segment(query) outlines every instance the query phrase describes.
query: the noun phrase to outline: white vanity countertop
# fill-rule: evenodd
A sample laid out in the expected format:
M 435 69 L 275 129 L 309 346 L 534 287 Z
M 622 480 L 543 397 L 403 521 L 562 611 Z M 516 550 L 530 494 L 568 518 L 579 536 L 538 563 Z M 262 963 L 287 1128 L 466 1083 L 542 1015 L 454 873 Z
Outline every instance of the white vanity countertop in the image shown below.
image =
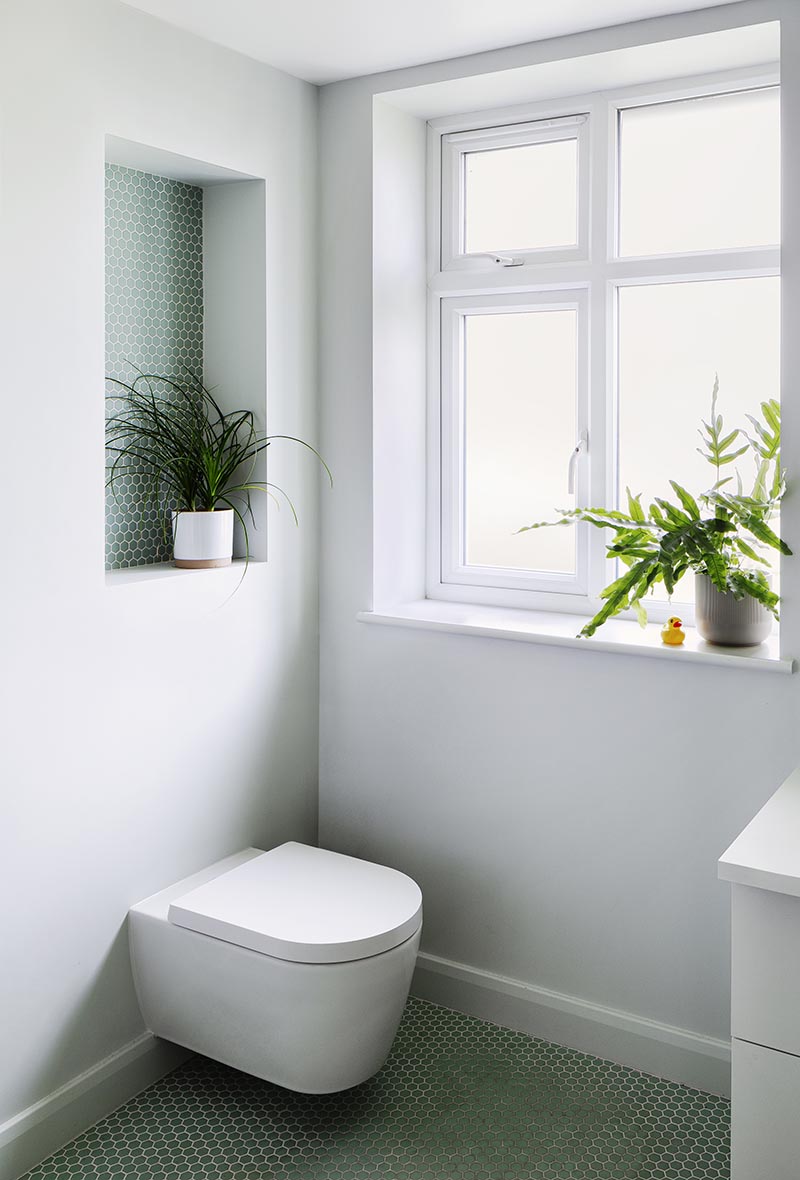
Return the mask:
M 718 875 L 723 880 L 800 897 L 800 767 L 788 778 L 723 854 L 718 863 Z

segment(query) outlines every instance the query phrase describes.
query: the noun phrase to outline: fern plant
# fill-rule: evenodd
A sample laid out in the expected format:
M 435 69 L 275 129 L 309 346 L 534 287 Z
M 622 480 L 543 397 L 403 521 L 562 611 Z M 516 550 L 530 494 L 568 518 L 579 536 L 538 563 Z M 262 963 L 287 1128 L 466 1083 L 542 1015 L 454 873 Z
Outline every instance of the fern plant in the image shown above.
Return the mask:
M 764 570 L 771 568 L 766 553 L 770 550 L 790 555 L 791 551 L 770 526 L 785 491 L 785 476 L 780 463 L 780 404 L 773 399 L 761 402 L 760 417 L 747 415 L 752 432 L 740 427 L 726 431 L 722 414 L 717 411 L 719 381 L 715 379 L 712 395 L 710 420 L 701 422 L 699 452 L 714 469 L 714 485 L 695 497 L 675 481 L 670 481 L 675 499 L 657 498 L 647 507 L 627 488 L 627 512 L 600 508 L 560 510 L 561 521 L 540 522 L 524 527 L 519 532 L 582 521 L 614 533 L 607 547 L 607 557 L 618 559 L 627 569 L 601 592 L 602 606 L 578 634 L 588 638 L 608 619 L 631 608 L 642 626 L 648 621 L 643 599 L 661 582 L 670 596 L 680 578 L 689 571 L 706 575 L 720 592 L 730 592 L 738 599 L 751 596 L 778 618 L 779 597 L 771 588 Z M 738 472 L 734 492 L 729 488 L 734 479 L 723 470 L 749 451 L 756 461 L 752 488 L 745 494 Z
M 108 377 L 112 390 L 106 397 L 114 405 L 106 420 L 107 485 L 115 494 L 120 482 L 134 475 L 142 478 L 145 489 L 144 513 L 148 507 L 160 511 L 166 540 L 170 512 L 214 511 L 221 506 L 232 509 L 243 528 L 247 558 L 250 552 L 247 520 L 254 524 L 251 493 L 260 490 L 275 499 L 284 498 L 297 524 L 297 511 L 287 492 L 270 481 L 255 478 L 256 461 L 272 442 L 280 439 L 295 442 L 315 454 L 333 485 L 331 470 L 313 446 L 294 436 L 259 433 L 252 410 L 224 411 L 212 393 L 195 374 L 188 372 L 185 380 L 177 380 L 161 375 L 138 372 L 131 383 Z

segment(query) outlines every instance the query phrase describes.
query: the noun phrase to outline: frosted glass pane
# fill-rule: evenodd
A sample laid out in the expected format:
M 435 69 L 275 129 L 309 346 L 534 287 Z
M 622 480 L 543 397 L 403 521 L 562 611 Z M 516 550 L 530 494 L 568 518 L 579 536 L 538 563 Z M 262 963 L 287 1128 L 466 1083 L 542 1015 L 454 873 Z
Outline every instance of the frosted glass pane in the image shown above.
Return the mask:
M 768 89 L 634 108 L 621 113 L 620 210 L 620 253 L 624 256 L 715 250 L 779 244 L 780 236 L 780 136 L 778 88 Z
M 572 497 L 567 495 L 567 465 L 576 437 L 576 383 L 577 313 L 570 310 L 468 316 L 466 324 L 465 387 L 465 540 L 467 564 L 572 573 L 575 569 L 575 530 L 562 528 L 515 535 L 515 530 L 534 521 L 553 518 L 555 507 L 571 507 Z
M 626 485 L 650 502 L 656 495 L 674 498 L 669 482 L 673 478 L 695 494 L 714 483 L 714 471 L 697 452 L 699 419 L 708 419 L 715 372 L 719 373 L 720 389 L 718 407 L 729 430 L 746 423 L 745 413 L 757 413 L 761 400 L 779 397 L 779 369 L 780 279 L 770 277 L 620 288 L 619 298 L 619 486 L 623 497 Z M 754 461 L 747 455 L 725 469 L 726 476 L 740 470 L 746 487 L 753 477 Z M 676 600 L 691 601 L 694 593 L 690 578 L 675 594 Z
M 465 157 L 465 249 L 467 253 L 571 246 L 577 243 L 577 139 L 468 153 Z

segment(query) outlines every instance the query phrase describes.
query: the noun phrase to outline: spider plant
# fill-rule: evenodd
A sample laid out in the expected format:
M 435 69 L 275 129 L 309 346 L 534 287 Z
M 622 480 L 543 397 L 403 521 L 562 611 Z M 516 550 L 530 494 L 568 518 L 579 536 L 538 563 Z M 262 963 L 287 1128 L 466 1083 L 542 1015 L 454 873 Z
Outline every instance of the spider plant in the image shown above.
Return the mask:
M 106 399 L 113 404 L 106 421 L 107 485 L 115 495 L 119 483 L 132 476 L 140 476 L 145 485 L 144 513 L 148 507 L 162 513 L 165 540 L 170 512 L 210 512 L 222 506 L 232 509 L 243 528 L 247 560 L 251 556 L 247 519 L 255 526 L 251 500 L 251 492 L 263 491 L 279 504 L 279 497 L 286 501 L 296 524 L 299 520 L 292 500 L 284 490 L 268 480 L 255 478 L 256 459 L 276 440 L 294 441 L 315 454 L 333 485 L 331 470 L 313 446 L 292 435 L 267 435 L 258 431 L 252 410 L 224 411 L 212 393 L 195 374 L 188 371 L 185 381 L 140 371 L 130 383 L 108 377 L 112 389 Z
M 701 422 L 699 452 L 714 469 L 714 484 L 695 497 L 675 481 L 670 481 L 675 499 L 657 498 L 647 507 L 627 488 L 627 512 L 600 508 L 559 509 L 560 521 L 530 524 L 518 532 L 581 521 L 613 533 L 606 555 L 621 562 L 627 569 L 599 594 L 603 605 L 578 634 L 587 638 L 612 616 L 631 608 L 643 627 L 647 620 L 643 599 L 661 581 L 670 597 L 678 580 L 688 571 L 707 576 L 718 591 L 755 599 L 777 618 L 779 597 L 771 588 L 764 571 L 769 568 L 768 549 L 791 556 L 791 550 L 770 527 L 787 487 L 780 461 L 780 404 L 775 400 L 762 401 L 760 417 L 746 415 L 753 433 L 740 426 L 727 432 L 717 405 L 719 382 L 715 379 L 712 395 L 710 420 Z M 729 489 L 734 477 L 724 475 L 722 470 L 750 451 L 755 461 L 755 473 L 751 490 L 745 494 L 738 472 L 735 492 Z

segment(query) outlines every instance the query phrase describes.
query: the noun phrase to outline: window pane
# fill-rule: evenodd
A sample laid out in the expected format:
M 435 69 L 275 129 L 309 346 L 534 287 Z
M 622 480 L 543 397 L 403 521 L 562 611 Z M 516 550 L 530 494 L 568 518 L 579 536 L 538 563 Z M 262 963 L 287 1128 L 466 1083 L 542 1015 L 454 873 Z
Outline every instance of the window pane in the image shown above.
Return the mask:
M 622 498 L 628 485 L 649 503 L 656 495 L 675 499 L 668 481 L 673 478 L 695 495 L 715 483 L 715 471 L 697 452 L 699 419 L 708 420 L 715 372 L 719 374 L 718 412 L 723 415 L 727 433 L 738 425 L 750 428 L 744 414 L 757 414 L 761 400 L 779 397 L 779 339 L 780 279 L 769 277 L 620 288 L 619 297 L 619 484 Z M 735 475 L 737 467 L 748 490 L 754 475 L 754 461 L 747 455 L 724 469 L 724 475 Z M 687 578 L 673 597 L 684 602 L 693 600 L 693 579 Z
M 760 90 L 633 108 L 620 113 L 620 253 L 624 256 L 700 251 L 778 244 L 780 237 L 780 140 L 778 88 Z
M 575 571 L 575 529 L 549 529 L 515 536 L 516 529 L 535 521 L 553 518 L 555 507 L 570 507 L 572 498 L 567 495 L 567 465 L 576 437 L 576 391 L 577 313 L 572 310 L 539 311 L 468 316 L 466 321 L 465 392 L 465 559 L 467 564 L 570 573 Z
M 577 244 L 577 139 L 466 153 L 465 161 L 465 249 L 467 253 L 571 246 Z

